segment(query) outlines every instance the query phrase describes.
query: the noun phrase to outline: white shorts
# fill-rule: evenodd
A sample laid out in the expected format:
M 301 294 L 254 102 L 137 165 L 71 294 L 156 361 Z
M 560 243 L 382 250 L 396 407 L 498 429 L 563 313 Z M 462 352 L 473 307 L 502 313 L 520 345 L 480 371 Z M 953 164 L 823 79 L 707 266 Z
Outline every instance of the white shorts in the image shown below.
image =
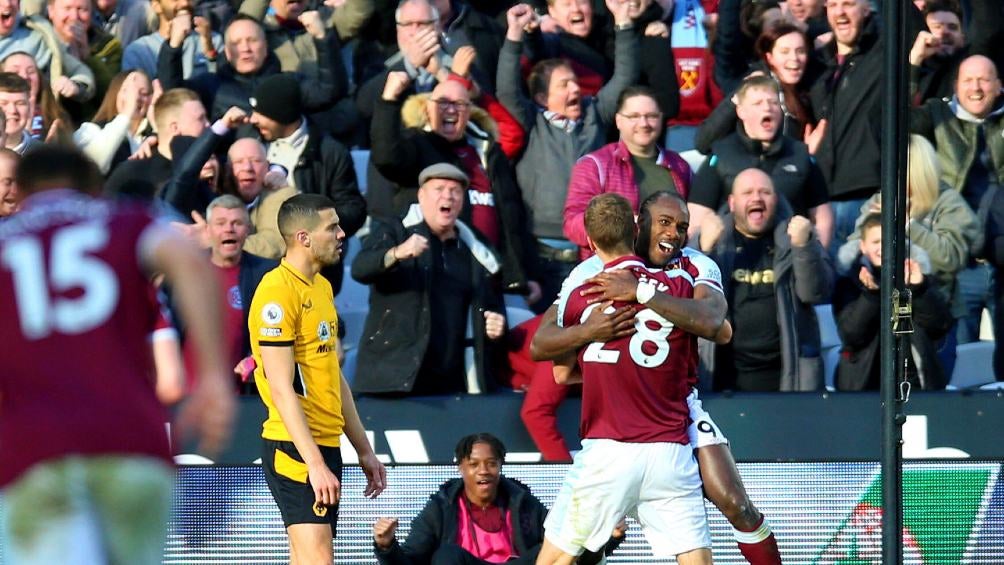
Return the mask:
M 709 413 L 703 409 L 702 401 L 698 397 L 697 389 L 693 389 L 687 399 L 691 422 L 688 431 L 691 445 L 696 449 L 707 446 L 722 444 L 729 444 L 728 440 L 720 429 L 714 422 Z
M 656 556 L 671 557 L 697 549 L 712 547 L 698 467 L 691 446 L 673 443 L 624 443 L 607 439 L 582 440 L 582 450 L 577 454 L 545 522 L 545 538 L 566 554 L 578 556 L 586 549 L 598 552 L 608 540 L 615 525 L 626 515 L 637 519 Z

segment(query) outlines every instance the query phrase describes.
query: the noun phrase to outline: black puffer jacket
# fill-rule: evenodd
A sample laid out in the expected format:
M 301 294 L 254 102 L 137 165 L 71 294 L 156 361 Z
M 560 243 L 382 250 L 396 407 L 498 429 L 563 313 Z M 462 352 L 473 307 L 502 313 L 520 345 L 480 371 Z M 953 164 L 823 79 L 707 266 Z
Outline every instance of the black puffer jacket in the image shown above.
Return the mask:
M 432 555 L 441 546 L 447 544 L 457 544 L 459 519 L 458 500 L 463 494 L 463 481 L 458 478 L 447 481 L 442 485 L 412 522 L 408 538 L 404 544 L 400 544 L 395 540 L 389 549 L 374 548 L 378 562 L 382 565 L 408 565 L 429 563 Z M 513 538 L 513 549 L 522 558 L 534 556 L 538 553 L 543 542 L 543 525 L 547 510 L 525 485 L 515 480 L 502 476 L 500 482 L 497 503 L 512 512 Z

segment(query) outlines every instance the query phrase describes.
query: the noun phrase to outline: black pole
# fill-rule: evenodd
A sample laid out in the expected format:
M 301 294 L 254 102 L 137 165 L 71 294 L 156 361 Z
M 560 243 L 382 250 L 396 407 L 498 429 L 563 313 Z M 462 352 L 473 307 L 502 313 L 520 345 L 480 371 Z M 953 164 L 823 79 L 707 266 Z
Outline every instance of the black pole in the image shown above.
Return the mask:
M 908 48 L 905 29 L 907 2 L 903 0 L 885 0 L 882 4 L 883 9 L 884 81 L 881 154 L 882 158 L 882 182 L 881 191 L 882 225 L 881 314 L 880 334 L 882 421 L 882 485 L 883 489 L 882 550 L 884 565 L 902 564 L 902 533 L 903 527 L 902 490 L 902 425 L 904 421 L 900 388 L 904 344 L 895 333 L 892 321 L 897 313 L 894 302 L 896 295 L 903 297 L 904 282 L 906 195 L 905 171 L 907 166 L 908 66 L 906 55 Z

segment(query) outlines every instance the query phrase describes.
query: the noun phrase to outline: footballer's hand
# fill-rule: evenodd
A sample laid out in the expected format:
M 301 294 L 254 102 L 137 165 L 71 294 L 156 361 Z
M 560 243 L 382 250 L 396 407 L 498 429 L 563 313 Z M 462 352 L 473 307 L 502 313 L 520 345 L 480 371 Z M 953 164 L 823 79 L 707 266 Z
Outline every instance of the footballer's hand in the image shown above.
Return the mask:
M 340 483 L 338 479 L 324 462 L 321 461 L 312 465 L 308 465 L 308 479 L 315 495 L 315 505 L 326 506 L 333 506 L 339 503 L 340 495 Z
M 593 310 L 582 326 L 591 342 L 605 342 L 630 335 L 636 331 L 635 324 L 635 309 L 631 306 L 624 306 L 614 310 L 612 301 L 605 301 Z
M 365 498 L 374 498 L 383 492 L 386 487 L 386 470 L 384 464 L 377 459 L 375 454 L 372 451 L 359 457 L 359 463 L 367 479 L 367 486 L 363 493 Z M 393 536 L 393 531 L 390 535 Z
M 587 297 L 587 302 L 591 304 L 596 302 L 607 301 L 637 302 L 637 295 L 638 279 L 627 270 L 623 269 L 603 272 L 586 281 L 594 285 L 580 292 L 581 296 Z

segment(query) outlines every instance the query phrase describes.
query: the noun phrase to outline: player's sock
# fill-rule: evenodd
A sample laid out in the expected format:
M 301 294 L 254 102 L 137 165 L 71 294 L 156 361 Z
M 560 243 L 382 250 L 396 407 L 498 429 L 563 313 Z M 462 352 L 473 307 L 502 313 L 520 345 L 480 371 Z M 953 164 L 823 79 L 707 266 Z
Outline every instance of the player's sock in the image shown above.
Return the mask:
M 750 565 L 781 565 L 781 560 L 775 537 L 763 516 L 760 522 L 753 531 L 745 532 L 733 528 L 733 532 L 741 552 Z

